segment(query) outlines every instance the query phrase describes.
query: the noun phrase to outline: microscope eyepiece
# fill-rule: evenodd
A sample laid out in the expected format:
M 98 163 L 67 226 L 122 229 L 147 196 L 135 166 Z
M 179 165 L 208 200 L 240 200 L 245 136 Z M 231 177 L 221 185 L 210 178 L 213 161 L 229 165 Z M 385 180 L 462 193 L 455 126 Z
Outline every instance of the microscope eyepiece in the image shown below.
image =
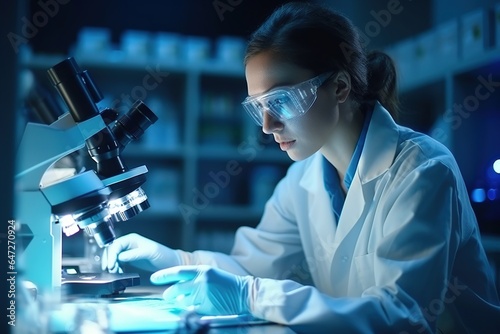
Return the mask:
M 142 101 L 138 100 L 132 106 L 128 112 L 120 117 L 116 122 L 112 130 L 117 140 L 120 144 L 120 147 L 125 147 L 130 141 L 135 140 L 141 137 L 149 126 L 156 122 L 158 118 Z

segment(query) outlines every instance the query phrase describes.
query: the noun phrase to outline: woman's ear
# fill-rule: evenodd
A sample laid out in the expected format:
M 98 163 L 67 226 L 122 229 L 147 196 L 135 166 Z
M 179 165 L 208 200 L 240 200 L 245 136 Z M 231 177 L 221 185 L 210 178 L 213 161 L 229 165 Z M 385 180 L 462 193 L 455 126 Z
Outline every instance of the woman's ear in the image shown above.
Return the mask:
M 348 73 L 344 71 L 340 71 L 336 76 L 334 80 L 335 84 L 335 94 L 337 99 L 339 103 L 344 103 L 349 95 L 351 88 L 351 79 L 349 73 Z

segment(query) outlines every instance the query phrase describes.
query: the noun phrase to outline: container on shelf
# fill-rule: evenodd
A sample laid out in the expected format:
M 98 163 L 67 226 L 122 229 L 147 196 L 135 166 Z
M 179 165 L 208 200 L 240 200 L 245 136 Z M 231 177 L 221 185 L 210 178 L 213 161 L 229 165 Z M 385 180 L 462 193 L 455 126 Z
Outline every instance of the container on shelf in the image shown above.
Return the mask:
M 245 50 L 246 47 L 246 43 L 244 39 L 238 37 L 226 36 L 221 36 L 216 41 L 216 59 L 219 61 L 229 65 L 232 64 L 238 65 L 242 64 Z
M 127 30 L 122 33 L 121 39 L 121 48 L 125 55 L 129 59 L 140 60 L 144 60 L 148 58 L 151 52 L 151 42 L 152 40 L 151 33 L 147 31 L 133 30 Z
M 179 171 L 173 168 L 164 168 L 162 169 L 154 169 L 149 171 L 147 176 L 148 180 L 143 187 L 145 189 L 149 202 L 151 206 L 150 210 L 156 212 L 163 212 L 167 213 L 176 210 L 178 204 L 180 200 L 179 192 L 180 182 L 180 175 Z
M 468 13 L 462 16 L 460 21 L 461 37 L 461 54 L 463 59 L 469 59 L 484 53 L 486 48 L 487 35 L 486 22 L 487 15 L 483 9 L 479 9 Z
M 195 65 L 206 62 L 210 58 L 211 54 L 211 41 L 209 38 L 197 36 L 186 36 L 183 41 L 182 48 L 182 60 L 188 63 Z
M 409 38 L 398 43 L 389 49 L 388 50 L 389 55 L 393 58 L 397 70 L 400 78 L 400 82 L 407 83 L 414 79 L 415 75 L 415 69 L 416 49 L 417 47 L 415 38 Z
M 458 20 L 451 20 L 440 25 L 436 27 L 436 48 L 434 60 L 436 62 L 436 66 L 443 68 L 450 68 L 456 65 L 459 58 L 459 50 L 458 46 L 459 32 L 459 27 Z
M 158 117 L 158 121 L 147 130 L 144 135 L 144 145 L 150 148 L 161 148 L 170 149 L 179 147 L 180 143 L 180 131 L 181 125 L 179 121 L 177 113 L 174 106 L 165 98 L 161 98 L 151 97 L 146 101 L 149 108 L 155 112 Z
M 436 60 L 436 51 L 438 47 L 437 42 L 438 42 L 437 35 L 435 30 L 430 30 L 421 34 L 416 38 L 414 52 L 414 61 L 415 59 L 414 67 L 414 71 L 413 75 L 418 78 L 425 77 L 429 75 L 430 73 L 434 73 L 440 69 Z
M 100 59 L 104 60 L 108 57 L 112 50 L 111 33 L 110 29 L 102 27 L 84 27 L 78 32 L 76 44 L 74 45 L 73 52 L 74 56 L 80 60 L 90 59 L 88 58 L 96 59 Z
M 173 62 L 178 61 L 181 56 L 182 37 L 180 34 L 165 32 L 161 32 L 156 34 L 153 38 L 152 43 L 152 52 L 155 57 L 159 60 L 163 62 Z

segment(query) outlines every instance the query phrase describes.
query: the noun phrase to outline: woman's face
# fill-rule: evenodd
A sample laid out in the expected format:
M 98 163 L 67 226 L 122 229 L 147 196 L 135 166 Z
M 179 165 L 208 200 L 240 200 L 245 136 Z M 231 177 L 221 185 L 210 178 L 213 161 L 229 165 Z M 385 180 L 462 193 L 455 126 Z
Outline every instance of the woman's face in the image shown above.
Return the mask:
M 289 120 L 281 121 L 265 112 L 262 129 L 264 133 L 273 135 L 274 139 L 293 161 L 302 160 L 312 155 L 322 148 L 326 143 L 331 141 L 339 120 L 338 103 L 335 93 L 335 84 L 327 82 L 318 89 L 316 100 L 310 109 L 303 115 Z M 248 91 L 250 96 L 264 93 L 276 87 L 293 85 L 313 78 L 317 74 L 280 59 L 271 53 L 263 52 L 253 56 L 247 61 L 246 70 L 246 76 Z

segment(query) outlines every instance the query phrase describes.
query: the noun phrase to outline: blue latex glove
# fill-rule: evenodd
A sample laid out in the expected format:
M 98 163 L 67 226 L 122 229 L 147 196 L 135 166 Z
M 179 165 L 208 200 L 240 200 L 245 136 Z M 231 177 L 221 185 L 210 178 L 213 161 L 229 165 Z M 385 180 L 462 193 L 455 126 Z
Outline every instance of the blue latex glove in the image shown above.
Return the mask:
M 161 270 L 154 273 L 150 279 L 152 283 L 157 285 L 166 284 L 174 284 L 164 291 L 163 297 L 172 307 L 195 311 L 200 314 L 211 315 L 224 315 L 249 314 L 248 299 L 248 295 L 250 276 L 239 276 L 205 265 L 200 266 L 179 266 Z
M 111 273 L 123 272 L 120 267 L 120 263 L 127 262 L 134 266 L 144 270 L 153 272 L 163 268 L 178 266 L 181 262 L 179 255 L 172 249 L 135 233 L 132 233 L 118 238 L 110 245 L 104 248 L 101 261 L 101 266 L 103 271 L 107 271 Z

